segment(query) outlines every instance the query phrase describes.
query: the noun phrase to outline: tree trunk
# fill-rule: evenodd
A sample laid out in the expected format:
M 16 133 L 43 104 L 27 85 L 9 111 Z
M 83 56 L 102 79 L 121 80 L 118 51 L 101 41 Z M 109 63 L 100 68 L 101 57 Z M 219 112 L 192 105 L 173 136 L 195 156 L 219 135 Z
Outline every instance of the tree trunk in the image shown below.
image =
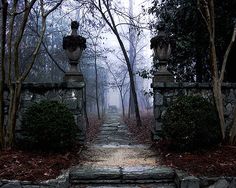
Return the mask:
M 122 113 L 123 119 L 125 116 L 125 112 L 124 103 L 124 99 L 122 93 L 122 89 L 119 89 L 120 96 L 121 100 L 122 108 Z
M 3 149 L 4 145 L 4 133 L 3 129 L 4 125 L 4 81 L 2 78 L 0 85 L 0 150 Z
M 217 80 L 213 80 L 213 93 L 215 100 L 216 107 L 217 109 L 218 115 L 220 122 L 220 126 L 222 138 L 224 141 L 225 137 L 225 126 L 224 109 L 222 95 L 221 89 L 221 85 Z
M 2 18 L 1 16 L 2 21 L 2 25 L 1 30 L 2 28 L 1 41 L 1 65 L 0 70 L 1 68 L 0 86 L 0 151 L 3 147 L 4 149 L 4 128 L 3 130 L 4 124 L 4 93 L 5 75 L 5 53 L 6 35 L 6 31 L 7 15 L 8 3 L 6 0 L 2 0 Z
M 85 86 L 84 91 L 84 102 L 83 100 L 84 106 L 84 111 L 86 123 L 87 126 L 89 126 L 89 121 L 87 111 L 87 95 L 86 97 L 87 93 L 87 86 Z
M 136 39 L 135 34 L 135 30 L 132 25 L 133 13 L 133 0 L 129 0 L 129 14 L 130 18 L 129 23 L 130 23 L 129 28 L 129 61 L 131 65 L 132 71 L 133 72 L 135 72 L 136 71 L 135 56 L 136 51 L 135 46 L 135 41 Z M 134 101 L 131 89 L 131 86 L 130 88 L 130 92 L 129 113 L 129 117 L 135 114 L 135 108 Z M 134 78 L 136 89 L 137 89 L 136 79 L 136 75 L 134 73 Z
M 229 139 L 230 143 L 230 144 L 235 145 L 236 143 L 236 103 L 235 106 L 234 115 L 232 127 L 230 131 L 230 136 L 229 134 L 230 137 L 230 141 Z
M 21 82 L 16 82 L 14 85 L 10 86 L 10 103 L 8 115 L 8 123 L 7 128 L 8 126 L 7 135 L 7 147 L 11 148 L 14 144 L 15 140 L 15 130 L 16 126 L 17 112 L 20 104 L 20 100 L 22 84 Z
M 96 48 L 95 51 L 95 86 L 96 100 L 97 113 L 99 121 L 101 119 L 100 115 L 99 102 L 98 87 L 98 79 L 97 64 L 97 59 L 96 55 L 97 57 Z
M 122 51 L 126 61 L 126 63 L 128 70 L 130 81 L 131 90 L 133 97 L 134 105 L 135 109 L 136 121 L 137 126 L 141 126 L 142 125 L 140 116 L 138 103 L 136 90 L 135 89 L 135 83 L 133 75 L 133 73 L 131 65 L 129 61 L 129 58 L 126 51 L 123 43 L 119 37 L 120 36 L 117 36 L 119 44 L 120 44 Z
M 220 126 L 222 138 L 224 141 L 225 137 L 225 125 L 224 110 L 222 94 L 221 87 L 221 83 L 219 79 L 217 64 L 216 50 L 215 47 L 214 39 L 212 37 L 211 39 L 211 43 L 210 47 L 211 53 L 211 63 L 213 84 L 213 95 L 214 97 L 217 110 L 220 122 Z

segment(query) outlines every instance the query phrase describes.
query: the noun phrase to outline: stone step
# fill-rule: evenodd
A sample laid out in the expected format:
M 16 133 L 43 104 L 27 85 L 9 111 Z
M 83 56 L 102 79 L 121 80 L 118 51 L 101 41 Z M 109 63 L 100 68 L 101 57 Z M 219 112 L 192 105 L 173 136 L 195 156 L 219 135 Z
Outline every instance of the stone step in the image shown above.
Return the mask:
M 164 184 L 166 183 L 161 184 L 161 183 L 159 184 L 90 184 L 76 185 L 72 185 L 71 188 L 176 188 L 176 185 L 174 183 Z
M 155 168 L 149 167 L 127 167 L 123 168 L 113 167 L 92 167 L 80 166 L 82 167 L 77 167 L 70 172 L 69 176 L 70 182 L 73 185 L 88 184 L 153 184 L 151 183 L 158 184 L 172 184 L 174 181 L 175 176 L 175 172 L 172 169 L 164 167 Z

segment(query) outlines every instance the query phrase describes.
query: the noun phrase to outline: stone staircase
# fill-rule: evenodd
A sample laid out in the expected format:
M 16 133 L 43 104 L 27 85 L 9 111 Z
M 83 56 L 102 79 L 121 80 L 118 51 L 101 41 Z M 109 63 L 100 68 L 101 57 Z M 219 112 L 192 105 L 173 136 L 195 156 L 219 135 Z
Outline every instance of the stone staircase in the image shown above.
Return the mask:
M 130 133 L 127 126 L 122 122 L 117 114 L 109 114 L 109 115 L 105 123 L 101 126 L 99 134 L 93 143 L 88 146 L 82 153 L 83 162 L 78 166 L 74 167 L 69 174 L 69 182 L 71 187 L 76 188 L 91 188 L 95 187 L 106 188 L 118 187 L 153 188 L 176 188 L 174 181 L 175 179 L 175 173 L 172 169 L 164 167 L 157 167 L 156 163 L 158 160 L 156 157 L 156 153 L 150 149 L 150 146 L 137 144 Z
M 105 167 L 101 168 L 84 167 L 80 168 L 77 168 L 71 171 L 69 175 L 69 179 L 71 187 L 76 188 L 91 188 L 95 187 L 106 188 L 120 187 L 139 188 L 174 188 L 176 187 L 174 182 L 175 178 L 175 172 L 171 169 L 163 167 L 155 168 L 146 167 L 142 167 L 138 168 L 139 167 L 115 168 L 107 168 Z

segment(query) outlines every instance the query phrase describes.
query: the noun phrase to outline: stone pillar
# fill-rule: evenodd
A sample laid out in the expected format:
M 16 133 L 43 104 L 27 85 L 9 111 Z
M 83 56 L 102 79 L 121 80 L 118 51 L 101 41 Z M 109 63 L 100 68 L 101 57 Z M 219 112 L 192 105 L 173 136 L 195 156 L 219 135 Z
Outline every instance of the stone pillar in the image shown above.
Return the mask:
M 85 102 L 85 83 L 83 82 L 68 82 L 64 85 L 66 85 L 65 96 L 62 102 L 66 105 L 73 114 L 75 119 L 76 124 L 78 127 L 77 140 L 80 144 L 84 144 L 84 142 L 86 138 L 86 124 L 84 111 L 85 105 L 84 106 Z
M 82 142 L 85 140 L 86 130 L 84 114 L 85 94 L 85 84 L 83 76 L 82 72 L 81 74 L 80 64 L 79 62 L 82 55 L 83 50 L 86 48 L 86 39 L 83 37 L 77 34 L 78 26 L 79 28 L 79 23 L 76 21 L 72 21 L 71 24 L 71 28 L 72 30 L 71 35 L 67 36 L 63 38 L 63 48 L 65 51 L 67 56 L 68 56 L 70 68 L 68 72 L 65 73 L 64 80 L 67 84 L 69 86 L 71 85 L 72 87 L 76 86 L 78 88 L 73 90 L 69 90 L 69 95 L 68 101 L 72 100 L 70 105 L 75 107 L 74 108 L 74 113 L 76 124 L 78 125 L 79 131 L 78 135 L 78 139 Z M 69 98 L 72 97 L 71 99 Z
M 174 82 L 174 77 L 167 69 L 167 65 L 171 52 L 170 40 L 169 38 L 164 31 L 164 24 L 161 23 L 158 28 L 159 31 L 157 36 L 153 37 L 151 40 L 151 49 L 153 49 L 154 55 L 154 66 L 156 69 L 154 73 L 153 81 L 152 85 L 155 85 L 167 83 Z M 163 109 L 160 108 L 163 106 L 163 97 L 159 91 L 154 87 L 153 89 L 154 95 L 154 109 L 155 125 L 154 127 L 153 138 L 156 139 L 160 138 L 162 134 L 162 127 L 161 118 Z

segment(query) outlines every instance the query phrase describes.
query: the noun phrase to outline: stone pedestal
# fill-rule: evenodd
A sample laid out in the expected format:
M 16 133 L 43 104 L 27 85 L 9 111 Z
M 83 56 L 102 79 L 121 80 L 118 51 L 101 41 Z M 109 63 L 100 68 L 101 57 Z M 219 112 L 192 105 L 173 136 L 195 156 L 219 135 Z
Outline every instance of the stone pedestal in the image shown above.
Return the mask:
M 157 69 L 156 72 L 154 74 L 153 83 L 162 82 L 174 82 L 174 77 L 167 69 L 167 65 L 168 61 L 166 60 L 159 60 L 159 63 L 155 62 L 155 63 L 158 67 L 158 71 Z
M 66 72 L 68 73 L 65 73 L 63 80 L 63 81 L 68 82 L 84 82 L 84 78 L 82 74 L 83 73 L 70 72 Z
M 63 38 L 63 48 L 69 60 L 69 66 L 70 64 L 69 71 L 65 73 L 63 80 L 66 82 L 84 82 L 84 79 L 80 69 L 80 59 L 82 55 L 83 50 L 86 48 L 86 39 L 83 37 L 77 34 L 77 29 L 78 31 L 79 24 L 77 21 L 73 21 L 72 23 L 71 21 L 71 27 L 72 31 L 71 35 L 67 36 Z
M 153 81 L 153 82 L 157 83 L 155 82 L 174 82 L 174 76 L 167 70 L 163 71 L 159 71 L 154 74 Z

